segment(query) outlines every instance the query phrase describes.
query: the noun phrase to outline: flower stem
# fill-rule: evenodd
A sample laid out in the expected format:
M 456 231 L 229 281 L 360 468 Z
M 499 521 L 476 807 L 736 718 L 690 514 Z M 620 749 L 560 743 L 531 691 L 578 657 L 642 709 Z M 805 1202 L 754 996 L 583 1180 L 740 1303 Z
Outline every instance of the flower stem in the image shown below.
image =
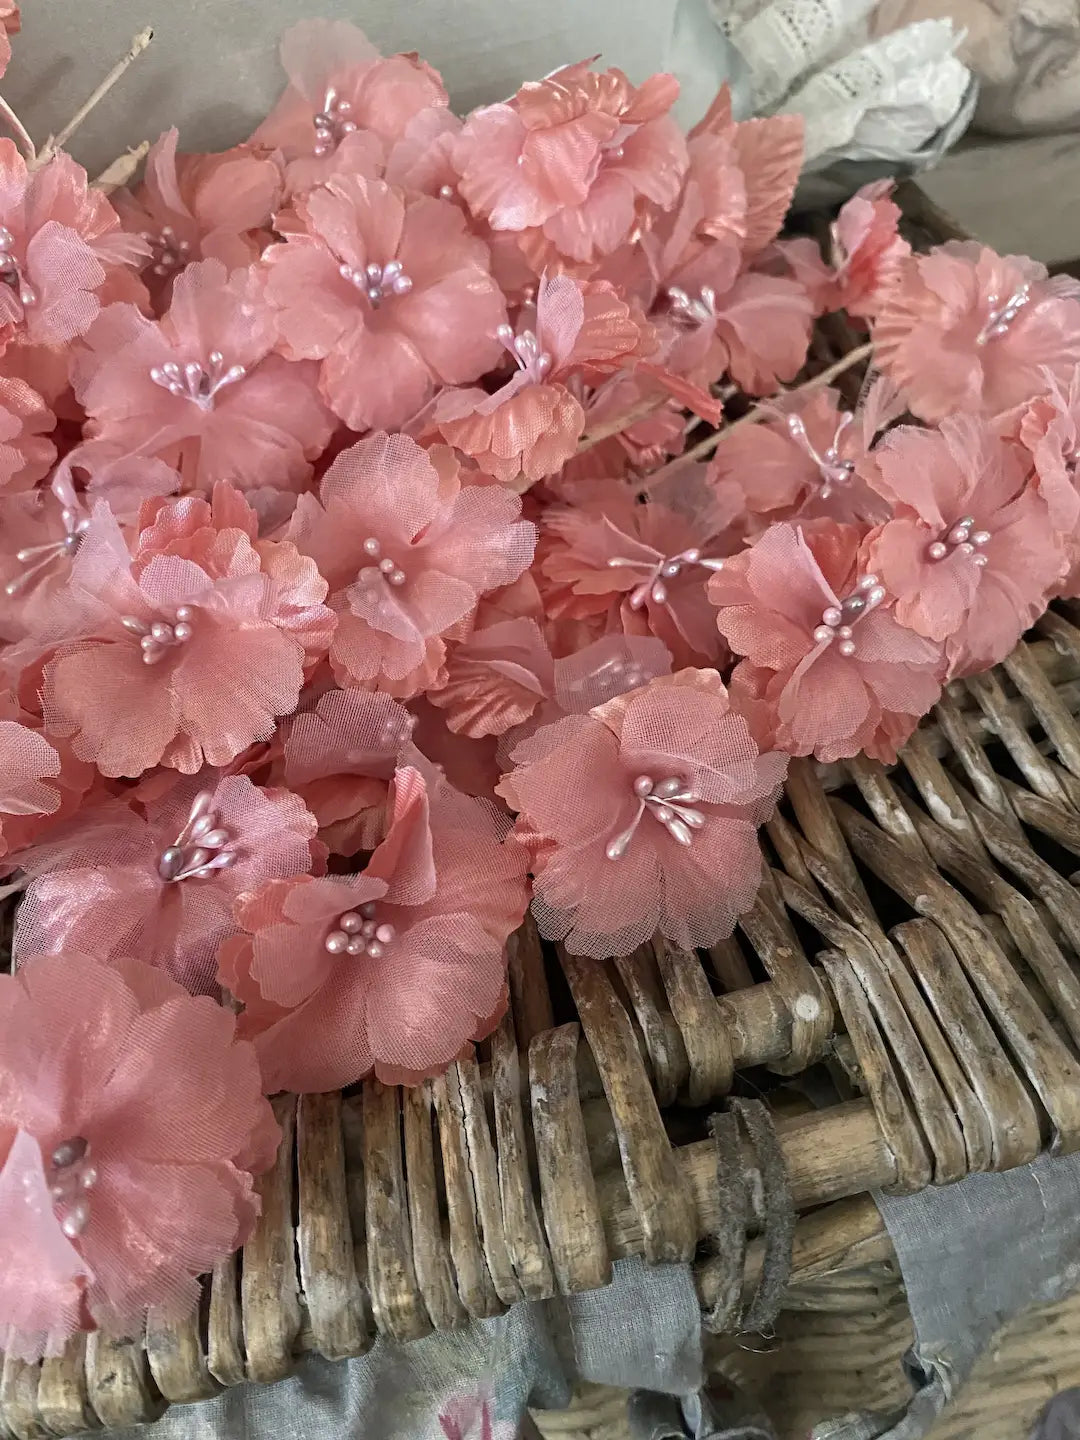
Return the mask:
M 15 135 L 23 149 L 27 160 L 33 164 L 36 157 L 36 151 L 32 139 L 15 112 L 6 100 L 0 95 L 0 118 Z
M 130 182 L 139 166 L 148 153 L 151 142 L 144 140 L 136 147 L 127 150 L 113 161 L 92 183 L 93 188 L 108 194 Z
M 36 166 L 44 164 L 64 146 L 93 110 L 106 96 L 134 62 L 148 47 L 153 38 L 153 30 L 148 26 L 135 36 L 127 52 L 108 73 L 84 103 L 74 114 L 56 136 L 51 136 L 37 157 Z
M 708 458 L 727 437 L 742 427 L 764 421 L 776 413 L 771 407 L 756 405 L 731 424 L 718 429 L 650 475 L 644 478 L 640 486 L 641 492 L 648 493 L 664 478 L 675 472 L 684 465 Z M 849 352 L 836 362 L 800 385 L 782 393 L 784 397 L 803 395 L 828 385 L 839 376 L 871 356 L 873 349 L 873 342 L 867 342 Z

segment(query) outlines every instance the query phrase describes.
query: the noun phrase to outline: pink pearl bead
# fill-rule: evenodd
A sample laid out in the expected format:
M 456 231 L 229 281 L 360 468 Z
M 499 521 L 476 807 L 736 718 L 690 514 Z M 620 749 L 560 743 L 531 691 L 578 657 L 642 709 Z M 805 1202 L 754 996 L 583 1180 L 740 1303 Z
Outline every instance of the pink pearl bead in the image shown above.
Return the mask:
M 344 931 L 334 930 L 325 938 L 324 947 L 327 952 L 333 954 L 340 954 L 346 952 L 349 941 L 348 935 Z
M 354 935 L 361 931 L 364 923 L 361 916 L 356 911 L 350 911 L 341 916 L 338 923 L 341 930 L 350 935 Z

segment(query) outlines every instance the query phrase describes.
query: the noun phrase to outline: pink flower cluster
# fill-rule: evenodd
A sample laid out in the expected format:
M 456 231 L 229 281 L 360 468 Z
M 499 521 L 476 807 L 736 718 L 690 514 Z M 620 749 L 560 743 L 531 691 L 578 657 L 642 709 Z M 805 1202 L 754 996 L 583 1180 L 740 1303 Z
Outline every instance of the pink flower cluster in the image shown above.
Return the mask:
M 506 1007 L 506 941 L 531 904 L 544 937 L 601 960 L 663 935 L 684 948 L 715 943 L 753 902 L 761 871 L 757 831 L 777 800 L 789 755 L 891 759 L 948 680 L 997 663 L 1052 597 L 1080 591 L 1080 298 L 1031 262 L 966 244 L 911 254 L 886 184 L 867 187 L 842 210 L 826 257 L 810 241 L 778 239 L 800 169 L 801 123 L 790 116 L 735 122 L 725 93 L 688 136 L 670 118 L 678 83 L 575 64 L 459 120 L 436 73 L 413 55 L 380 56 L 350 24 L 306 21 L 284 39 L 285 96 L 248 142 L 219 155 L 181 154 L 175 130 L 160 138 L 134 191 L 107 196 L 63 153 L 34 164 L 0 140 L 0 873 L 25 890 L 15 919 L 16 976 L 0 980 L 0 1350 L 32 1358 L 95 1324 L 129 1334 L 148 1306 L 190 1307 L 197 1277 L 243 1241 L 258 1214 L 251 1176 L 271 1161 L 275 1129 L 265 1094 L 430 1078 L 491 1033 Z M 871 334 L 875 375 L 850 410 L 835 389 L 799 381 L 817 316 L 840 309 Z M 18 9 L 0 11 L 0 70 Z

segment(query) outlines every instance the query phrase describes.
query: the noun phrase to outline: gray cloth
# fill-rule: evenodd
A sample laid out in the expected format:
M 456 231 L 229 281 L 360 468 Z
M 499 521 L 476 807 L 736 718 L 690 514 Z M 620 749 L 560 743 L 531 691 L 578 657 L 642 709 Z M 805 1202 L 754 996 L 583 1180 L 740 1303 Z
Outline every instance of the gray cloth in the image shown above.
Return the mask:
M 527 1408 L 565 1408 L 575 1382 L 646 1388 L 682 1396 L 698 1391 L 703 1380 L 699 1305 L 689 1269 L 682 1266 L 647 1267 L 637 1258 L 617 1262 L 613 1285 L 601 1291 L 537 1304 L 520 1303 L 499 1319 L 475 1322 L 465 1329 L 400 1345 L 381 1339 L 363 1358 L 334 1364 L 310 1357 L 295 1376 L 273 1387 L 240 1386 L 207 1403 L 174 1407 L 155 1425 L 124 1433 L 123 1440 L 358 1440 L 443 1440 L 451 1433 L 443 1422 L 461 1397 L 488 1396 L 493 1440 L 510 1440 Z M 708 1440 L 718 1432 L 704 1420 L 693 1432 L 698 1440 Z M 480 1426 L 460 1439 L 481 1440 Z
M 598 54 L 639 81 L 655 71 L 672 68 L 684 86 L 679 117 L 686 123 L 696 122 L 736 63 L 730 46 L 709 18 L 705 0 L 431 0 L 257 0 L 32 0 L 23 7 L 23 34 L 16 39 L 16 57 L 4 82 L 4 94 L 38 140 L 62 126 L 146 25 L 154 28 L 154 43 L 80 129 L 71 152 L 95 174 L 121 151 L 176 124 L 184 150 L 223 148 L 246 139 L 276 101 L 285 84 L 277 53 L 281 33 L 302 17 L 345 18 L 360 26 L 384 53 L 417 50 L 441 72 L 458 111 L 504 98 L 522 84 L 562 65 Z
M 1028 1166 L 1001 1174 L 972 1175 L 958 1184 L 905 1197 L 875 1196 L 896 1249 L 916 1332 L 916 1342 L 905 1361 L 915 1389 L 912 1400 L 901 1416 L 865 1415 L 818 1428 L 814 1440 L 864 1440 L 873 1435 L 889 1440 L 915 1440 L 924 1434 L 967 1378 L 975 1362 L 1007 1322 L 1031 1306 L 1058 1301 L 1080 1286 L 1080 1154 L 1066 1157 L 1045 1156 Z

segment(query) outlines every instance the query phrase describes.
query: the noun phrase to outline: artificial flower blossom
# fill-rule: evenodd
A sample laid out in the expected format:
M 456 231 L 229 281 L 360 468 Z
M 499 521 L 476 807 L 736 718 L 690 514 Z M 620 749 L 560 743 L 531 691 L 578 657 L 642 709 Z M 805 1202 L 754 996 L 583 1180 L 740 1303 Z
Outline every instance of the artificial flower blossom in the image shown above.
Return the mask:
M 170 503 L 136 539 L 133 554 L 106 504 L 99 502 L 73 562 L 65 596 L 35 639 L 49 658 L 44 669 L 44 706 L 50 731 L 72 737 L 73 751 L 110 776 L 135 776 L 160 763 L 192 775 L 204 764 L 227 765 L 255 741 L 270 738 L 277 718 L 295 709 L 307 666 L 326 650 L 333 628 L 333 613 L 323 604 L 328 586 L 313 564 L 287 542 L 253 542 L 248 528 L 254 518 L 233 491 L 233 511 L 242 523 L 215 525 L 207 502 L 192 499 Z
M 867 560 L 895 601 L 894 616 L 909 629 L 946 645 L 951 675 L 980 671 L 1007 657 L 1028 625 L 1041 613 L 1068 564 L 1063 542 L 1051 523 L 1047 504 L 1034 485 L 1026 452 L 999 439 L 984 422 L 967 415 L 945 418 L 936 431 L 904 426 L 889 433 L 864 467 L 865 480 L 891 505 L 893 517 L 873 531 L 866 540 Z
M 569 716 L 539 730 L 514 749 L 513 766 L 497 790 L 518 813 L 516 833 L 531 855 L 535 892 L 533 908 L 542 935 L 564 941 L 570 951 L 599 958 L 629 953 L 659 931 L 683 948 L 710 944 L 732 932 L 736 918 L 751 905 L 760 881 L 761 858 L 756 831 L 774 805 L 788 764 L 786 755 L 760 752 L 745 719 L 732 709 L 726 688 L 715 671 L 688 669 L 618 697 L 583 715 Z
M 31 882 L 18 916 L 12 951 L 18 959 L 79 948 L 102 959 L 133 953 L 168 973 L 193 993 L 213 993 L 217 947 L 234 929 L 233 904 L 268 881 L 307 873 L 326 853 L 316 838 L 316 820 L 297 796 L 284 789 L 256 787 L 246 776 L 209 773 L 178 782 L 159 796 L 134 804 L 119 799 L 88 808 L 47 834 L 21 862 Z
M 243 145 L 217 155 L 178 155 L 178 132 L 174 127 L 161 136 L 147 155 L 144 181 L 133 194 L 122 191 L 115 196 L 116 208 L 125 229 L 141 238 L 148 251 L 142 263 L 142 278 L 158 304 L 170 295 L 174 279 L 193 261 L 213 258 L 234 270 L 254 262 L 270 237 L 271 217 L 282 201 L 283 177 L 280 157 L 268 149 Z
M 449 448 L 426 451 L 408 436 L 379 433 L 340 453 L 321 481 L 318 497 L 301 496 L 287 533 L 301 552 L 312 558 L 328 581 L 338 621 L 329 656 L 341 684 L 382 689 L 400 699 L 414 696 L 438 683 L 450 631 L 469 622 L 481 595 L 517 580 L 530 563 L 535 543 L 535 526 L 521 519 L 521 499 L 502 487 L 471 483 Z
M 832 761 L 863 752 L 891 764 L 900 745 L 939 696 L 945 664 L 943 648 L 900 624 L 887 601 L 887 593 L 878 576 L 866 568 L 858 528 L 820 520 L 803 526 L 777 524 L 709 580 L 710 597 L 718 608 L 718 627 L 739 660 L 731 679 L 732 691 L 744 707 L 759 740 L 791 753 Z
M 244 1241 L 260 1212 L 251 1177 L 271 1164 L 279 1136 L 251 1045 L 236 1039 L 236 1017 L 208 998 L 192 998 L 162 972 L 125 957 L 107 965 L 85 954 L 70 952 L 34 960 L 12 976 L 0 974 L 0 1343 L 9 1356 L 29 1360 L 60 1353 L 73 1332 L 100 1327 L 115 1337 L 139 1335 L 149 1308 L 181 1321 L 196 1309 L 199 1278 Z
M 271 883 L 238 907 L 237 918 L 247 934 L 225 942 L 220 953 L 220 979 L 245 1005 L 240 1031 L 254 1038 L 267 1089 L 329 1090 L 347 1086 L 372 1071 L 386 1083 L 411 1083 L 442 1071 L 470 1043 L 493 1030 L 506 1004 L 504 945 L 527 909 L 526 854 L 507 834 L 509 822 L 490 805 L 455 793 L 438 774 L 404 765 L 395 772 L 389 830 L 360 875 Z
M 230 271 L 216 258 L 189 265 L 174 281 L 170 306 L 160 322 L 149 320 L 133 305 L 108 306 L 89 331 L 74 377 L 76 394 L 88 413 L 88 434 L 130 454 L 160 458 L 179 471 L 186 489 L 207 491 L 219 480 L 247 489 L 261 485 L 300 490 L 311 475 L 311 461 L 324 450 L 334 425 L 316 390 L 316 371 L 310 363 L 291 364 L 272 352 L 276 337 L 273 319 L 262 294 L 266 279 L 256 267 Z
M 1045 267 L 1025 257 L 1001 256 L 975 242 L 949 242 L 926 255 L 912 255 L 904 260 L 873 321 L 876 364 L 900 387 L 913 414 L 931 423 L 959 410 L 993 416 L 1023 403 L 1046 390 L 1047 375 L 1066 382 L 1080 359 L 1080 285 L 1066 277 L 1048 278 Z

